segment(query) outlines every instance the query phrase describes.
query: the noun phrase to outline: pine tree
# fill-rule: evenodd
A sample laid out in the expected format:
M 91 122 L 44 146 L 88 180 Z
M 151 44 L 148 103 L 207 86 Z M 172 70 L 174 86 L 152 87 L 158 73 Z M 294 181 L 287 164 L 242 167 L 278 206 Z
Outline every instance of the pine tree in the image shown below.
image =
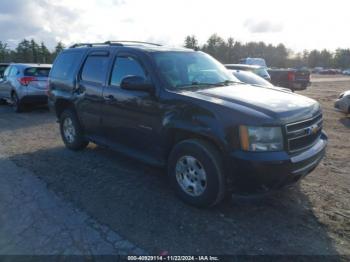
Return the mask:
M 199 48 L 198 43 L 198 41 L 194 35 L 190 36 L 188 36 L 185 38 L 184 47 L 192 49 L 196 49 L 195 50 Z

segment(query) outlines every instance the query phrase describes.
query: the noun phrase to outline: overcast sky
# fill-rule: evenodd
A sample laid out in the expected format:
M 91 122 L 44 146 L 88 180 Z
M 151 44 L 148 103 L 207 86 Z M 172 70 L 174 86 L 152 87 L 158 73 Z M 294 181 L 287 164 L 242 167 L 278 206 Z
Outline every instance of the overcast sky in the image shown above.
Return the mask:
M 321 1 L 293 0 L 250 0 L 245 1 L 223 0 L 55 0 L 0 0 L 0 40 L 7 42 L 12 46 L 24 38 L 33 38 L 39 41 L 44 41 L 51 49 L 57 41 L 63 41 L 66 45 L 76 42 L 90 42 L 112 40 L 131 40 L 150 41 L 173 45 L 181 45 L 186 35 L 196 35 L 202 45 L 212 33 L 216 33 L 225 38 L 231 36 L 235 39 L 243 42 L 252 41 L 262 41 L 273 44 L 284 43 L 287 47 L 297 51 L 305 49 L 323 49 L 350 48 L 350 26 L 349 19 L 350 1 L 344 0 Z

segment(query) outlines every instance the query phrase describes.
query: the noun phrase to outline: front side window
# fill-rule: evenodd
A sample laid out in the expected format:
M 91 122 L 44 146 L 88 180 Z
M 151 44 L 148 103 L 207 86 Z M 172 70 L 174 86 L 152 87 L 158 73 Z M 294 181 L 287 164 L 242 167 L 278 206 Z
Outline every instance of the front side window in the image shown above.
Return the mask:
M 84 81 L 92 82 L 100 84 L 103 84 L 105 80 L 106 75 L 108 68 L 109 57 L 107 56 L 89 56 L 86 60 L 82 71 L 81 78 Z
M 207 54 L 200 52 L 179 52 L 175 51 L 173 52 L 159 52 L 153 54 L 158 70 L 163 78 L 171 88 L 176 89 L 188 87 L 196 85 L 214 85 L 228 81 L 237 82 L 237 80 L 223 65 Z
M 146 74 L 141 64 L 135 59 L 131 57 L 127 56 L 118 56 L 115 61 L 112 72 L 110 83 L 110 85 L 115 86 L 120 86 L 121 83 L 123 79 L 124 78 L 128 76 L 139 76 L 145 79 L 147 78 Z

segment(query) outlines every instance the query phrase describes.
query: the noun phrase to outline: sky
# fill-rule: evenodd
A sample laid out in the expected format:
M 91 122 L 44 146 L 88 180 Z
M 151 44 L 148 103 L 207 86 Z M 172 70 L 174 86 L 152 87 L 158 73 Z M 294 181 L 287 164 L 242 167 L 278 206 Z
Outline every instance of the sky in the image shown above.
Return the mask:
M 296 0 L 250 0 L 245 1 L 223 0 L 55 0 L 0 0 L 0 41 L 7 42 L 11 48 L 25 38 L 33 38 L 38 42 L 44 41 L 49 48 L 53 48 L 58 41 L 62 41 L 66 46 L 77 42 L 103 42 L 107 40 L 131 40 L 148 41 L 177 46 L 183 44 L 185 36 L 194 34 L 202 45 L 210 36 L 215 33 L 225 38 L 232 37 L 237 41 L 245 42 L 258 41 L 275 44 L 283 43 L 289 48 L 297 52 L 307 49 L 323 49 L 350 48 L 349 24 L 348 19 L 350 11 L 350 1 L 346 0 L 318 1 Z

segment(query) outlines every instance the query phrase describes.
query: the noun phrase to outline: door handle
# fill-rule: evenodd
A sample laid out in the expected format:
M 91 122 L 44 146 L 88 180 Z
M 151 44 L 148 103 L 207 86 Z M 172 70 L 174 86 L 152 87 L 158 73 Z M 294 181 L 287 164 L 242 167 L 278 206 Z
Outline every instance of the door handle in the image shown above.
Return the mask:
M 108 95 L 104 96 L 104 99 L 107 101 L 112 101 L 116 100 L 114 96 L 112 95 Z
M 75 93 L 79 95 L 84 94 L 86 90 L 85 87 L 79 86 L 77 86 L 74 90 Z

